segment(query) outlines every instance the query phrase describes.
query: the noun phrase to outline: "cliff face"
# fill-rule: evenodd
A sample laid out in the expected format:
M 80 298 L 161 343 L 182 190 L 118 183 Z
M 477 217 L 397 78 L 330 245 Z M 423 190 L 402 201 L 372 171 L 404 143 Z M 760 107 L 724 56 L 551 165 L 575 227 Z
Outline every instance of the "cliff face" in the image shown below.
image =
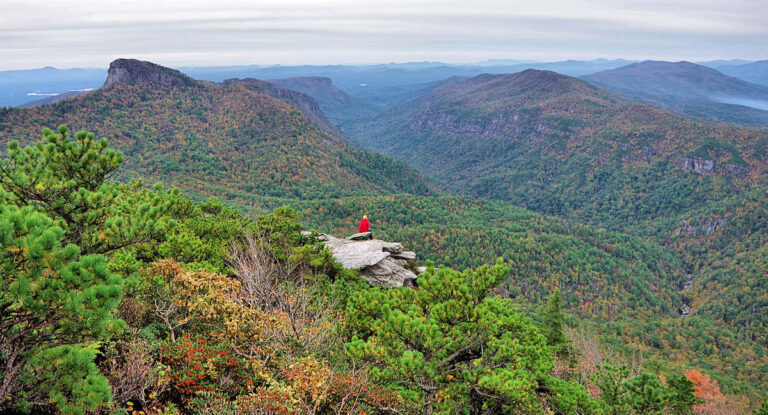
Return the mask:
M 197 82 L 176 70 L 168 68 L 149 62 L 132 59 L 117 59 L 111 63 L 108 72 L 108 76 L 103 87 L 108 87 L 114 84 L 130 84 L 157 83 L 172 86 L 188 86 L 193 85 Z
M 280 86 L 272 83 L 251 78 L 239 79 L 234 78 L 222 81 L 224 85 L 242 84 L 252 91 L 267 95 L 273 98 L 279 99 L 300 110 L 304 116 L 310 119 L 317 125 L 325 131 L 338 136 L 341 132 L 328 119 L 315 98 L 307 94 Z

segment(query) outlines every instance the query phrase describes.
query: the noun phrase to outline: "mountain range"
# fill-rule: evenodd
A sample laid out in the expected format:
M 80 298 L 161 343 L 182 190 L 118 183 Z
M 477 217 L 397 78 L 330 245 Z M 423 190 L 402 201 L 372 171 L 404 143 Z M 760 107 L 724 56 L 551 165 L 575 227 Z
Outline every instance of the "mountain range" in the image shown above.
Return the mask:
M 655 103 L 698 119 L 722 122 L 768 126 L 768 87 L 754 84 L 729 76 L 708 67 L 687 62 L 645 61 L 584 76 L 580 78 L 594 85 L 618 94 L 643 100 L 648 103 Z
M 197 190 L 200 195 L 216 194 L 228 198 L 247 198 L 250 192 L 276 196 L 304 194 L 308 192 L 336 195 L 383 191 L 407 191 L 417 194 L 429 193 L 428 185 L 402 165 L 387 158 L 366 153 L 328 131 L 330 127 L 313 98 L 275 85 L 255 81 L 229 82 L 222 84 L 195 81 L 178 71 L 135 60 L 118 60 L 112 63 L 104 87 L 84 95 L 42 107 L 4 110 L 0 113 L 0 132 L 6 142 L 14 138 L 26 144 L 37 139 L 41 125 L 56 126 L 64 123 L 74 128 L 88 128 L 100 136 L 109 137 L 126 156 L 127 171 L 137 178 L 165 181 Z M 399 173 L 389 181 L 373 179 L 387 175 L 390 170 Z
M 351 137 L 364 146 L 401 160 L 425 174 L 446 191 L 505 201 L 544 214 L 640 236 L 672 249 L 690 278 L 683 293 L 695 315 L 719 321 L 749 323 L 750 329 L 739 336 L 768 346 L 768 319 L 758 310 L 768 306 L 763 294 L 768 287 L 762 253 L 768 248 L 768 231 L 765 227 L 768 133 L 749 129 L 700 123 L 613 95 L 581 80 L 547 71 L 529 70 L 514 74 L 476 76 L 450 86 L 435 89 L 422 97 L 390 109 L 372 119 L 363 120 L 345 129 Z
M 716 66 L 716 69 L 728 75 L 742 79 L 746 81 L 765 86 L 768 86 L 768 60 L 761 60 L 761 61 L 741 63 L 736 65 L 732 64 Z
M 403 88 L 382 82 L 379 102 L 368 103 L 327 78 L 305 77 L 263 81 L 243 76 L 222 78 L 217 82 L 197 80 L 180 71 L 141 61 L 123 59 L 113 62 L 100 89 L 40 107 L 0 109 L 0 134 L 3 144 L 15 139 L 27 144 L 38 140 L 40 128 L 68 124 L 72 130 L 86 129 L 106 138 L 127 157 L 120 180 L 138 179 L 178 186 L 199 200 L 214 195 L 254 215 L 288 203 L 300 211 L 304 222 L 322 231 L 341 234 L 354 230 L 354 220 L 367 211 L 379 236 L 412 243 L 423 256 L 456 267 L 474 267 L 502 256 L 513 268 L 502 290 L 525 308 L 541 302 L 556 286 L 562 290 L 566 309 L 585 323 L 599 325 L 604 341 L 638 348 L 662 365 L 709 367 L 720 375 L 721 383 L 732 390 L 754 391 L 768 384 L 768 318 L 760 311 L 768 306 L 764 259 L 768 243 L 766 188 L 767 132 L 698 122 L 599 88 L 579 79 L 545 70 L 530 69 L 510 74 L 484 74 L 413 83 Z M 399 73 L 442 66 L 422 64 L 396 68 Z

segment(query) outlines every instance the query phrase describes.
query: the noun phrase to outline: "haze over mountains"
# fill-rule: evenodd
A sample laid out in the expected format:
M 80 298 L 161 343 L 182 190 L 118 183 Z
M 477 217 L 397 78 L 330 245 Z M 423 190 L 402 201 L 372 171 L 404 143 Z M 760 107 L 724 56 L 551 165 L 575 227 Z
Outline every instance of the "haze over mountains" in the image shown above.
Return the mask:
M 768 125 L 768 87 L 747 82 L 723 74 L 711 68 L 687 62 L 676 62 L 646 61 L 583 76 L 582 79 L 609 91 L 659 104 L 699 119 L 746 124 Z
M 743 63 L 738 65 L 732 65 L 732 64 L 717 66 L 716 69 L 728 75 L 739 78 L 752 83 L 768 86 L 768 60 L 762 60 L 760 61 Z
M 703 66 L 689 63 L 651 62 L 636 63 L 624 60 L 597 59 L 589 61 L 531 62 L 496 60 L 464 65 L 431 62 L 358 66 L 279 66 L 185 67 L 180 70 L 196 79 L 218 82 L 233 78 L 271 79 L 284 86 L 290 82 L 293 89 L 309 94 L 313 88 L 319 90 L 313 94 L 334 124 L 340 125 L 422 96 L 434 88 L 484 73 L 498 74 L 519 72 L 528 69 L 549 70 L 566 75 L 581 76 L 597 85 L 632 99 L 661 105 L 666 108 L 697 119 L 757 126 L 768 125 L 768 104 L 765 98 L 767 86 L 748 84 L 744 80 L 730 78 L 714 70 L 719 68 L 760 83 L 765 63 L 734 60 L 703 62 Z M 103 70 L 45 68 L 40 70 L 0 72 L 0 85 L 7 85 L 0 94 L 0 106 L 42 105 L 82 93 L 84 89 L 98 88 L 105 75 Z M 327 85 L 322 81 L 310 78 L 328 78 L 333 85 Z M 41 98 L 29 93 L 41 93 L 49 96 Z M 349 100 L 355 101 L 356 105 L 346 105 Z

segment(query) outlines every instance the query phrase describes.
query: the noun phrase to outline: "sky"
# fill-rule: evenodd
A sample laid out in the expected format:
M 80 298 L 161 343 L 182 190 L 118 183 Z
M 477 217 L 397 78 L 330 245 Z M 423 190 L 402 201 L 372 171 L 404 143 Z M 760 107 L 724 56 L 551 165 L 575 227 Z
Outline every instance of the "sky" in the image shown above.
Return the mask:
M 768 0 L 378 0 L 33 0 L 0 0 L 0 70 L 52 67 L 107 67 L 111 60 L 121 57 L 138 58 L 169 66 L 352 64 L 423 61 L 466 63 L 494 59 L 550 61 L 572 59 L 614 58 L 700 61 L 714 59 L 768 60 Z

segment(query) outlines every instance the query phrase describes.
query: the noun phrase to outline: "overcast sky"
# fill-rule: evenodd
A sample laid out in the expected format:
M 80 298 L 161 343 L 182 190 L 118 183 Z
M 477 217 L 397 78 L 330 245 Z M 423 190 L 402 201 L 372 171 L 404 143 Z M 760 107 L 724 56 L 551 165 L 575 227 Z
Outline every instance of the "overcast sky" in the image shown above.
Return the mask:
M 551 60 L 605 58 L 692 60 L 741 58 L 753 60 L 768 59 L 768 0 L 378 0 L 46 0 L 0 0 L 0 70 L 45 67 L 106 67 L 113 58 L 128 57 L 150 60 L 167 66 L 251 64 L 320 64 L 425 61 L 470 62 L 492 59 Z

